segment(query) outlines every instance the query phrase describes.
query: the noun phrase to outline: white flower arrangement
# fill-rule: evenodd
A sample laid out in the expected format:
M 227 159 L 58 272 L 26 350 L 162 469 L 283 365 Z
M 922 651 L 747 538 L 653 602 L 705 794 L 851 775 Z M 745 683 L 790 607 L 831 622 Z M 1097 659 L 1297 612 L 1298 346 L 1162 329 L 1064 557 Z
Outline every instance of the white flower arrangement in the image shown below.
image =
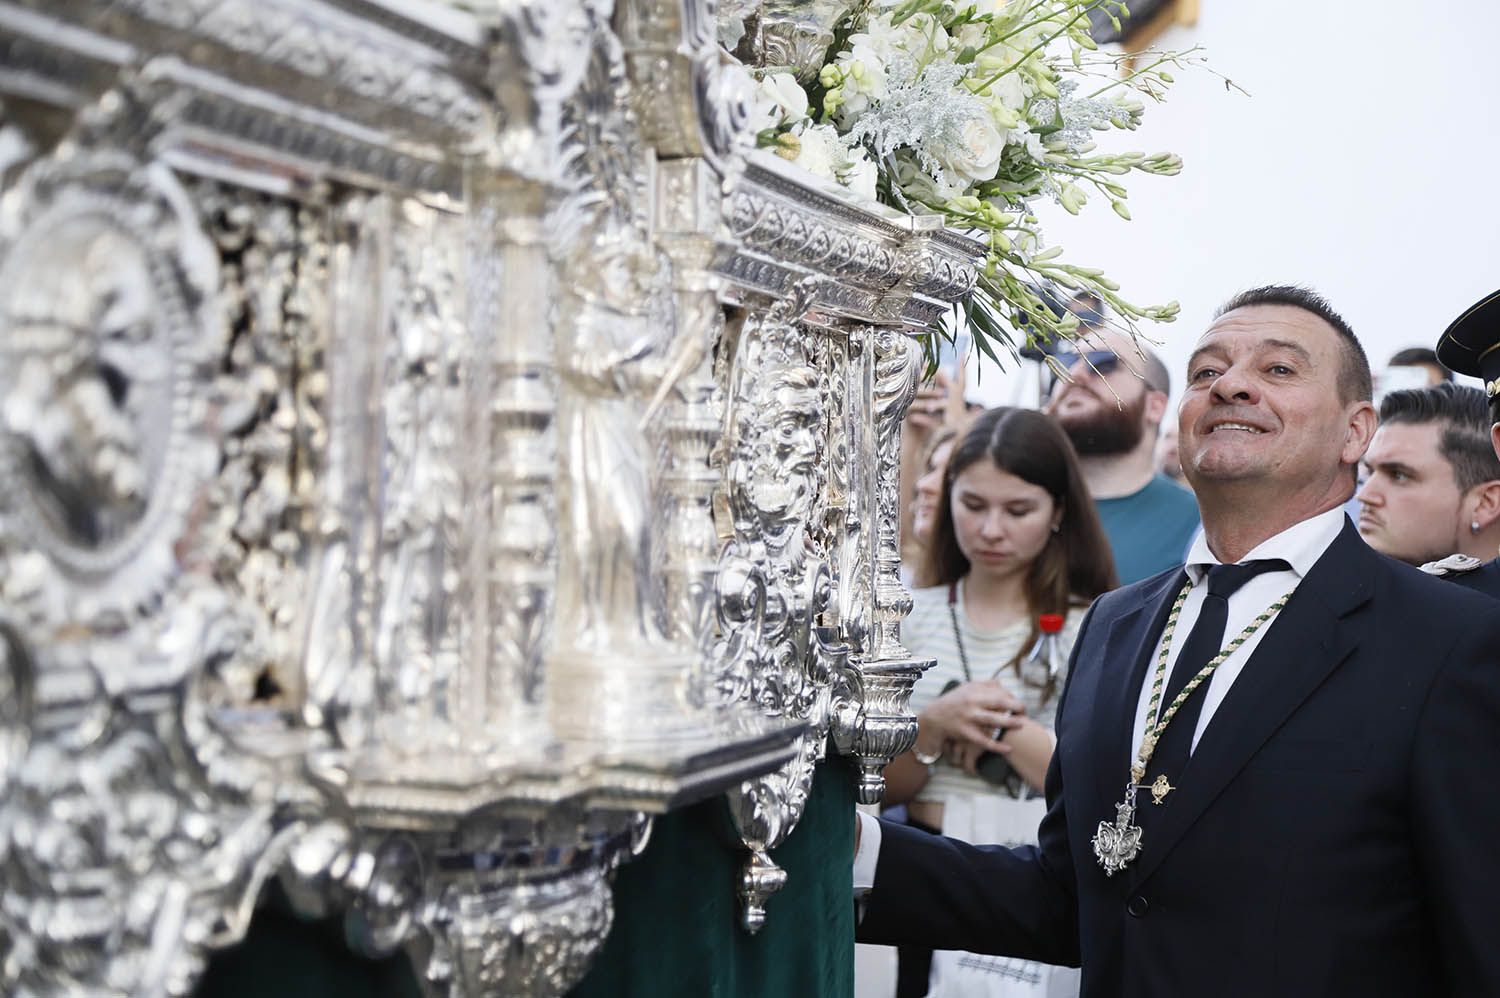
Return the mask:
M 1103 11 L 1116 22 L 1126 14 L 1122 0 L 862 0 L 839 21 L 815 82 L 802 86 L 790 72 L 763 70 L 757 97 L 756 141 L 812 172 L 908 212 L 941 214 L 950 225 L 983 237 L 988 249 L 977 293 L 964 309 L 979 347 L 994 358 L 996 343 L 1014 350 L 1021 345 L 1004 327 L 1019 332 L 1024 343 L 1072 335 L 1079 321 L 1068 313 L 1059 317 L 1042 299 L 1042 288 L 1096 292 L 1133 330 L 1137 320 L 1171 321 L 1178 304 L 1140 307 L 1128 302 L 1102 271 L 1065 262 L 1058 247 L 1044 248 L 1037 218 L 1028 207 L 1035 197 L 1051 197 L 1075 215 L 1093 194 L 1102 195 L 1122 218 L 1130 219 L 1121 177 L 1133 171 L 1174 176 L 1183 166 L 1176 154 L 1094 153 L 1096 133 L 1137 128 L 1147 100 L 1161 100 L 1172 79 L 1169 69 L 1196 63 L 1193 51 L 1159 55 L 1148 66 L 1120 75 L 1121 58 L 1100 53 L 1087 31 L 1090 12 Z
M 832 122 L 815 123 L 809 115 L 808 95 L 789 72 L 772 72 L 764 75 L 757 89 L 752 125 L 761 145 L 771 146 L 779 153 L 815 175 L 843 184 L 861 196 L 873 200 L 877 198 L 876 167 L 864 147 L 842 135 Z

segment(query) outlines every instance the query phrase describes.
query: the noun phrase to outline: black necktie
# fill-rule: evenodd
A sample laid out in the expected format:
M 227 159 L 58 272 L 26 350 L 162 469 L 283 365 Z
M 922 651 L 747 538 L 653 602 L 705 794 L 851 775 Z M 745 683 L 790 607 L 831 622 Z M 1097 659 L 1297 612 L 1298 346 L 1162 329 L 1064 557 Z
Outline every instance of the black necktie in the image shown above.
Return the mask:
M 1193 677 L 1218 654 L 1224 645 L 1229 597 L 1255 576 L 1270 571 L 1287 571 L 1292 568 L 1285 560 L 1265 559 L 1238 564 L 1216 565 L 1209 568 L 1207 574 L 1208 589 L 1195 622 L 1171 671 L 1159 707 L 1164 712 Z M 1169 781 L 1179 779 L 1188 761 L 1194 733 L 1209 683 L 1206 679 L 1188 698 L 1171 720 L 1153 752 L 1145 779 L 1147 787 L 1163 772 Z M 1140 805 L 1145 819 L 1153 809 L 1144 795 Z M 1156 717 L 1148 717 L 1148 724 L 1155 722 Z

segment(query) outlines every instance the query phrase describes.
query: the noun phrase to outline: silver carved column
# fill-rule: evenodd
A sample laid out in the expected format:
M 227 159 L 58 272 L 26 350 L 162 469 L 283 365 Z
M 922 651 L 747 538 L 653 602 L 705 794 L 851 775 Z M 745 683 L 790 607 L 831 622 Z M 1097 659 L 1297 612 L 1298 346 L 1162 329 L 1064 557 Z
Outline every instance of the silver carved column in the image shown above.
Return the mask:
M 899 581 L 897 466 L 901 422 L 914 394 L 921 359 L 911 336 L 933 326 L 974 280 L 973 247 L 920 221 L 849 201 L 843 192 L 804 183 L 776 159 L 755 155 L 724 204 L 726 227 L 741 240 L 737 251 L 718 265 L 745 310 L 719 348 L 727 434 L 716 461 L 724 476 L 726 549 L 718 583 L 725 663 L 720 686 L 772 715 L 804 718 L 809 726 L 791 763 L 730 793 L 731 807 L 748 853 L 740 881 L 742 924 L 753 932 L 768 918 L 767 903 L 786 879 L 769 854 L 800 820 L 828 736 L 839 752 L 852 757 L 860 773 L 858 799 L 874 803 L 884 793 L 883 767 L 912 744 L 917 725 L 907 706 L 914 684 L 930 662 L 913 659 L 899 641 L 899 623 L 911 603 Z
M 883 766 L 910 747 L 916 736 L 916 720 L 907 707 L 914 684 L 929 663 L 913 658 L 899 640 L 899 624 L 911 609 L 911 597 L 901 582 L 898 530 L 902 497 L 898 495 L 901 422 L 915 394 L 922 353 L 903 329 L 866 329 L 851 337 L 851 346 L 862 355 L 854 369 L 868 376 L 869 423 L 857 439 L 870 445 L 852 453 L 857 467 L 868 467 L 873 474 L 862 494 L 866 501 L 865 515 L 846 530 L 859 555 L 848 560 L 860 571 L 857 582 L 866 586 L 863 600 L 851 599 L 851 606 L 859 608 L 845 623 L 857 651 L 852 681 L 859 706 L 856 716 L 834 730 L 839 751 L 854 758 L 859 771 L 858 799 L 863 803 L 878 803 L 884 792 Z

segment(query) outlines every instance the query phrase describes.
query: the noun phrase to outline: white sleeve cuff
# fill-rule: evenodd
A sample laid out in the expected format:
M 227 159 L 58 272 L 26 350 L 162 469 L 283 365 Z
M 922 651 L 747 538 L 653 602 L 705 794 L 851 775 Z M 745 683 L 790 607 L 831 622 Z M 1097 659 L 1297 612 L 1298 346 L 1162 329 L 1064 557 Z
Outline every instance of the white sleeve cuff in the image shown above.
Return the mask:
M 873 889 L 881 842 L 881 826 L 879 820 L 870 814 L 856 811 L 855 815 L 860 824 L 860 837 L 859 846 L 854 855 L 853 868 L 853 890 L 856 897 L 861 897 Z

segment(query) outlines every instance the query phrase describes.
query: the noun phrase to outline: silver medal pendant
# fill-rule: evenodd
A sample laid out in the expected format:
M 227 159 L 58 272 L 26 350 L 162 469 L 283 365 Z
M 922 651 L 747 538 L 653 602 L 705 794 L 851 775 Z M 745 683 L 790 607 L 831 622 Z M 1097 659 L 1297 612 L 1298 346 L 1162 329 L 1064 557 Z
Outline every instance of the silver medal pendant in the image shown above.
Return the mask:
M 1124 798 L 1116 807 L 1116 817 L 1113 822 L 1099 821 L 1092 843 L 1095 856 L 1107 876 L 1112 876 L 1123 869 L 1139 855 L 1142 839 L 1142 829 L 1134 824 L 1136 785 L 1132 783 L 1127 786 Z

